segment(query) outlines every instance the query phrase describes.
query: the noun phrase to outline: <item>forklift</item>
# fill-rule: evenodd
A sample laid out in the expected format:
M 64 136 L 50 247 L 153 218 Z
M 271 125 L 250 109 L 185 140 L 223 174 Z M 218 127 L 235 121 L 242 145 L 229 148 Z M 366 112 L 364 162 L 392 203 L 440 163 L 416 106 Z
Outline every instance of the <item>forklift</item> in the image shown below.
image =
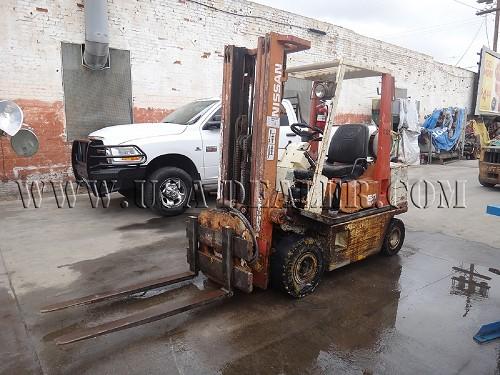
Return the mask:
M 198 217 L 189 217 L 187 221 L 187 271 L 159 279 L 46 306 L 40 311 L 47 312 L 106 301 L 194 280 L 201 273 L 212 282 L 213 288 L 204 289 L 187 298 L 170 300 L 127 317 L 102 324 L 75 330 L 56 339 L 56 344 L 63 345 L 122 330 L 161 319 L 231 297 L 236 290 L 250 294 L 255 288 L 266 289 L 271 285 L 296 298 L 302 298 L 313 292 L 319 283 L 325 270 L 332 270 L 380 252 L 389 256 L 397 254 L 403 244 L 405 232 L 403 222 L 393 216 L 407 211 L 404 166 L 390 163 L 391 137 L 391 105 L 394 89 L 394 79 L 386 70 L 357 65 L 341 59 L 323 63 L 286 68 L 287 55 L 309 49 L 311 42 L 294 36 L 270 33 L 258 39 L 257 48 L 251 49 L 230 45 L 225 47 L 222 98 L 221 154 L 218 194 L 215 208 L 203 210 Z M 376 134 L 371 134 L 364 124 L 348 124 L 334 127 L 335 116 L 343 81 L 367 77 L 381 77 L 380 125 Z M 313 108 L 321 108 L 321 123 L 317 123 L 312 115 L 309 123 L 292 124 L 291 130 L 301 138 L 302 142 L 290 143 L 281 156 L 278 147 L 283 87 L 288 75 L 311 81 Z

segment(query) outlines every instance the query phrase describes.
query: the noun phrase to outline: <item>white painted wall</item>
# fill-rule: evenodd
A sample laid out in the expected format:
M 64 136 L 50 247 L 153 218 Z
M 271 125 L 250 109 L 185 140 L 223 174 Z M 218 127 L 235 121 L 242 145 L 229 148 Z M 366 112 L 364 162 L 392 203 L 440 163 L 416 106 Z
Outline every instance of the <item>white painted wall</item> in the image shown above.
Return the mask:
M 363 36 L 337 26 L 242 0 L 198 0 L 203 3 L 228 12 L 243 15 L 238 16 L 211 9 L 188 0 L 109 0 L 110 35 L 111 47 L 131 50 L 134 106 L 172 109 L 194 98 L 209 97 L 220 94 L 222 74 L 222 53 L 225 43 L 254 47 L 258 36 L 270 31 L 293 34 L 311 40 L 313 48 L 309 51 L 291 55 L 289 65 L 322 61 L 342 56 L 358 61 L 367 62 L 390 69 L 395 75 L 398 87 L 407 88 L 409 95 L 421 101 L 422 113 L 429 113 L 436 107 L 453 105 L 471 107 L 473 72 L 436 62 L 429 56 Z M 0 5 L 1 20 L 0 25 L 1 76 L 0 97 L 12 99 L 37 99 L 47 101 L 63 100 L 60 47 L 61 41 L 79 43 L 84 43 L 84 10 L 77 5 L 84 0 L 1 0 Z M 371 98 L 376 97 L 377 80 L 369 79 L 364 82 L 346 83 L 338 112 L 351 113 L 371 113 Z M 327 36 L 318 36 L 308 31 L 309 26 L 325 31 Z

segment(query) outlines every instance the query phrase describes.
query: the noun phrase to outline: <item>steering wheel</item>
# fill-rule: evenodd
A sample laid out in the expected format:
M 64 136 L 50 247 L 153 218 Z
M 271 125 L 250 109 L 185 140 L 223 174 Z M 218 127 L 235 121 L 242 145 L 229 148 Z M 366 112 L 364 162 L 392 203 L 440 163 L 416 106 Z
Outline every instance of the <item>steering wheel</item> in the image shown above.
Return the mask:
M 319 141 L 322 139 L 321 135 L 323 135 L 323 130 L 315 126 L 311 126 L 305 123 L 295 123 L 290 126 L 291 131 L 302 138 L 303 140 L 308 141 Z

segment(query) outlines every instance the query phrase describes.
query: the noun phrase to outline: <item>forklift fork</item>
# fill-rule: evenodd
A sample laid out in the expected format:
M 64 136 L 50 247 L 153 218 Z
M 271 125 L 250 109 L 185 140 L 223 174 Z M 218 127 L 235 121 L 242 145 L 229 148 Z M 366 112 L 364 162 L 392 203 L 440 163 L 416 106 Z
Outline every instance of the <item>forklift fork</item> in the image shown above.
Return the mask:
M 171 300 L 129 316 L 95 326 L 75 330 L 56 339 L 56 344 L 63 345 L 115 332 L 159 320 L 212 303 L 233 296 L 233 290 L 232 276 L 233 270 L 233 245 L 234 231 L 228 227 L 224 227 L 222 236 L 223 285 L 218 289 L 211 289 L 200 291 L 189 297 Z M 194 279 L 199 274 L 199 255 L 198 222 L 196 217 L 191 216 L 188 220 L 187 227 L 187 232 L 189 244 L 187 254 L 190 270 L 185 272 L 111 290 L 46 306 L 41 309 L 42 313 L 57 311 L 72 307 L 107 301 L 121 297 L 133 295 L 140 292 L 144 292 Z

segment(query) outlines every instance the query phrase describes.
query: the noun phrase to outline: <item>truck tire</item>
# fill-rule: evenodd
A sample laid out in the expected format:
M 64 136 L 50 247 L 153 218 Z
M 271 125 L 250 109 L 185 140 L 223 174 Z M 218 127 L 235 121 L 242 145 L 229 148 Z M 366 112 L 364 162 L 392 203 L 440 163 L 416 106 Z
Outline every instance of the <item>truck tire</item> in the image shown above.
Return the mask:
M 482 186 L 490 188 L 492 188 L 496 185 L 491 183 L 486 182 L 480 178 L 479 177 L 479 182 Z
M 404 224 L 401 220 L 396 218 L 392 218 L 384 238 L 383 247 L 382 245 L 381 253 L 386 256 L 392 256 L 397 254 L 400 250 L 404 242 L 405 234 L 405 228 Z
M 271 281 L 274 287 L 278 288 L 295 298 L 302 298 L 312 293 L 319 283 L 323 274 L 325 266 L 322 252 L 320 247 L 312 238 L 306 238 L 296 235 L 289 235 L 280 239 L 271 258 Z
M 155 212 L 163 216 L 173 216 L 181 214 L 186 210 L 192 187 L 192 179 L 190 175 L 182 169 L 174 167 L 164 167 L 156 170 L 149 175 L 144 191 L 144 197 L 146 204 L 150 206 Z M 149 183 L 149 181 L 156 181 L 156 184 Z

